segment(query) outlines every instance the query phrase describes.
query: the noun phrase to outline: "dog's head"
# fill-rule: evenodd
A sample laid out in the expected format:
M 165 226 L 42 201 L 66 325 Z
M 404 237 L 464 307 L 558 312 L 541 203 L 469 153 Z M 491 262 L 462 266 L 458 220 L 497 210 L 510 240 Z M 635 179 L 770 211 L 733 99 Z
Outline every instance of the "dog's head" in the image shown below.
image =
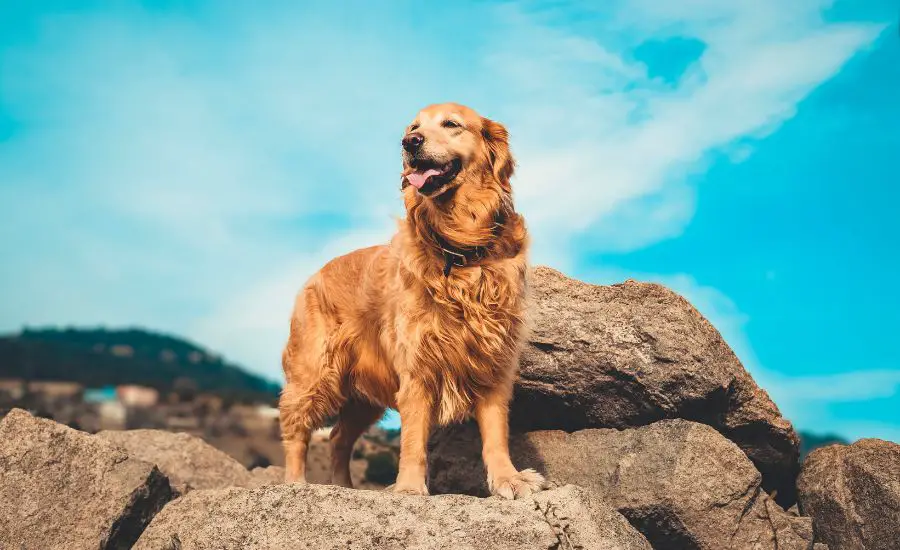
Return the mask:
M 499 185 L 505 193 L 511 193 L 510 181 L 514 168 L 514 161 L 509 151 L 507 131 L 503 125 L 483 117 L 470 108 L 452 103 L 428 106 L 421 111 L 407 128 L 402 140 L 403 154 L 403 168 L 401 188 L 413 187 L 421 197 L 435 198 L 461 185 Z

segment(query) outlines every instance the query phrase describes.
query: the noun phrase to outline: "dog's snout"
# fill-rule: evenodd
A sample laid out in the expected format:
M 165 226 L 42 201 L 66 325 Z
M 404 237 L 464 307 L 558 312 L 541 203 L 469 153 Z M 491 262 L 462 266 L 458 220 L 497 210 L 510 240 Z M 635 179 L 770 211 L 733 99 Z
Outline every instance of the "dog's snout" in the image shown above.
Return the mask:
M 422 145 L 425 139 L 423 135 L 417 132 L 413 132 L 406 135 L 402 140 L 402 145 L 405 150 L 411 153 L 415 153 Z

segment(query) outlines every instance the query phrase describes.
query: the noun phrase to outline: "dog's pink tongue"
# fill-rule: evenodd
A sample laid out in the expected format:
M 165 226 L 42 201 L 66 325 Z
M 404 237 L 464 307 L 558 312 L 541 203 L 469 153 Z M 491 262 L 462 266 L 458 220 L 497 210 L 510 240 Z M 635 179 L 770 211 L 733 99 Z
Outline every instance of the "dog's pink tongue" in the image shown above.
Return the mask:
M 421 189 L 429 177 L 435 175 L 439 175 L 441 172 L 435 169 L 429 169 L 423 172 L 414 172 L 407 174 L 406 178 L 408 182 L 416 188 Z

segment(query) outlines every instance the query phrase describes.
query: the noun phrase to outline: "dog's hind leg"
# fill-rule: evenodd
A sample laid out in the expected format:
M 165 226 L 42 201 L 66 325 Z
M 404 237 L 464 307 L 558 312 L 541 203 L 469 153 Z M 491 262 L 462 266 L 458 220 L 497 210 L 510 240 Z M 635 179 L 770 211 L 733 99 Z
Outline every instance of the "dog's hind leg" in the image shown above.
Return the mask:
M 306 464 L 307 452 L 312 429 L 311 425 L 303 415 L 297 413 L 303 409 L 301 401 L 304 392 L 295 386 L 289 383 L 283 390 L 279 404 L 282 435 L 285 457 L 285 482 L 306 482 Z
M 331 450 L 331 484 L 347 487 L 352 487 L 349 466 L 354 444 L 361 434 L 384 414 L 385 408 L 357 400 L 351 400 L 344 404 L 339 414 L 339 420 L 332 430 L 330 438 Z
M 353 360 L 351 347 L 340 329 L 330 339 L 322 356 L 320 365 L 311 379 L 306 379 L 306 386 L 299 384 L 299 377 L 291 377 L 283 390 L 279 404 L 282 435 L 285 450 L 286 478 L 288 482 L 305 481 L 305 466 L 308 444 L 312 431 L 323 426 L 327 419 L 338 412 L 346 400 L 346 379 Z M 292 354 L 286 351 L 283 360 L 286 364 L 293 360 Z M 286 367 L 286 372 L 292 370 Z

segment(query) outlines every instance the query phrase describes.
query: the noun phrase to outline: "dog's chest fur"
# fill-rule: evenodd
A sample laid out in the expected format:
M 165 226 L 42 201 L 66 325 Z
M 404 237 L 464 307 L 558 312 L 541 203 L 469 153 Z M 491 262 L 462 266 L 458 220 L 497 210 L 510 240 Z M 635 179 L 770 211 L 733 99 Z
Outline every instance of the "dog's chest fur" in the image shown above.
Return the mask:
M 458 270 L 445 279 L 438 279 L 429 284 L 420 280 L 411 281 L 410 296 L 415 296 L 417 302 L 409 311 L 420 312 L 407 318 L 409 334 L 417 336 L 410 342 L 410 358 L 415 365 L 414 372 L 437 398 L 438 421 L 443 424 L 462 420 L 469 414 L 476 399 L 499 386 L 515 373 L 520 345 L 524 335 L 525 295 L 524 266 L 514 259 L 497 265 Z

